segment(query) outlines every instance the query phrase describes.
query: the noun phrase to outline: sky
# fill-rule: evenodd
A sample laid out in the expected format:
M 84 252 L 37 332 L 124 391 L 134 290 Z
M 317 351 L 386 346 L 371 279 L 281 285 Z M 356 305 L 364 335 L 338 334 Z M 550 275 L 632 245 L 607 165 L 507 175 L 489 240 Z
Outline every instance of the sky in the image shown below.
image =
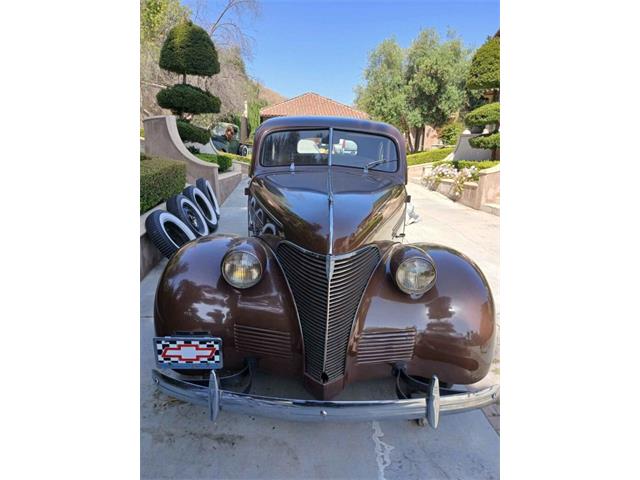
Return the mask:
M 349 105 L 355 101 L 354 87 L 361 83 L 369 52 L 386 38 L 394 37 L 402 47 L 409 47 L 422 28 L 435 28 L 443 38 L 450 28 L 461 36 L 466 46 L 476 48 L 499 29 L 499 1 L 411 0 L 261 0 L 261 14 L 252 20 L 243 19 L 242 27 L 254 38 L 252 59 L 246 61 L 248 74 L 270 88 L 287 97 L 292 97 L 311 91 Z M 220 1 L 207 4 L 207 17 L 220 10 Z M 188 5 L 198 0 L 184 1 Z

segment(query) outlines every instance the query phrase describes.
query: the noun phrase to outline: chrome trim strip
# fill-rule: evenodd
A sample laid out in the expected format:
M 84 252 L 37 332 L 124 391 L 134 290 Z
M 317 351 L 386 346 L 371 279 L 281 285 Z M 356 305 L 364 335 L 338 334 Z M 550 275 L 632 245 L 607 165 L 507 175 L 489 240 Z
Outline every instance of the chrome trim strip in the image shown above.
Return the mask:
M 281 222 L 277 219 L 275 215 L 273 215 L 271 211 L 265 207 L 263 203 L 258 199 L 256 195 L 252 195 L 251 197 L 267 215 L 273 220 L 277 227 L 282 228 L 283 226 Z
M 380 420 L 408 420 L 425 418 L 428 406 L 425 398 L 397 400 L 347 401 L 324 401 L 280 398 L 237 393 L 216 388 L 209 388 L 180 380 L 162 371 L 152 370 L 153 380 L 164 393 L 184 401 L 210 408 L 214 407 L 216 402 L 214 397 L 218 396 L 219 410 L 250 415 L 257 415 L 288 420 L 307 421 L 357 421 Z M 438 409 L 440 414 L 457 413 L 485 407 L 497 401 L 499 394 L 499 385 L 494 385 L 476 392 L 439 396 L 439 410 L 436 401 L 430 402 L 430 408 Z M 434 429 L 438 424 L 436 420 Z

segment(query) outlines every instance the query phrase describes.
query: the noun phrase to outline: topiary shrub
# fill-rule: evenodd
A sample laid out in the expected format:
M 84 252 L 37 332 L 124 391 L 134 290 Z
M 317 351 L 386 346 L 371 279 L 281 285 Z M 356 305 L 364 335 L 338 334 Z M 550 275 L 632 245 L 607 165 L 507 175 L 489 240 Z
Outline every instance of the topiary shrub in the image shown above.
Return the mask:
M 472 61 L 467 79 L 467 88 L 481 90 L 499 88 L 500 82 L 500 37 L 495 37 L 490 39 L 477 50 Z
M 219 113 L 221 105 L 220 99 L 209 92 L 186 83 L 186 75 L 211 76 L 219 72 L 220 68 L 217 53 L 213 43 L 206 31 L 190 22 L 185 22 L 171 29 L 162 47 L 159 64 L 162 69 L 177 73 L 182 74 L 182 84 L 178 84 L 158 92 L 156 99 L 161 107 L 171 110 L 178 118 L 178 131 L 183 142 L 209 143 L 210 135 L 209 131 L 189 123 L 193 115 L 212 113 Z
M 182 162 L 158 158 L 141 157 L 140 166 L 140 214 L 144 213 L 174 195 L 181 192 L 184 188 L 186 181 L 186 165 Z
M 491 90 L 490 97 L 497 100 L 499 94 L 500 78 L 500 37 L 496 36 L 487 40 L 475 53 L 467 78 L 467 87 L 471 90 Z M 480 127 L 490 124 L 499 125 L 500 119 L 499 103 L 495 102 L 478 107 L 465 116 L 465 125 Z M 470 147 L 492 150 L 491 159 L 496 159 L 499 146 L 499 132 L 474 137 L 469 140 Z
M 184 84 L 178 84 L 162 90 L 156 96 L 159 105 L 163 108 L 169 109 L 175 114 L 179 116 L 186 112 L 194 114 L 209 113 L 215 113 L 219 112 L 221 103 L 219 98 L 214 96 L 210 93 L 192 85 Z
M 485 104 L 468 113 L 465 117 L 464 121 L 467 126 L 478 126 L 482 127 L 489 124 L 499 124 L 500 120 L 500 105 L 497 101 L 493 103 Z
M 439 136 L 442 141 L 445 145 L 455 145 L 464 129 L 464 125 L 460 122 L 456 122 L 454 123 L 450 123 L 444 126 L 440 132 Z
M 216 162 L 218 163 L 219 167 L 219 172 L 224 172 L 228 170 L 232 167 L 232 157 L 221 154 L 217 156 L 217 158 Z
M 161 49 L 159 65 L 162 69 L 185 75 L 210 76 L 219 73 L 220 69 L 217 52 L 211 38 L 205 30 L 191 22 L 186 22 L 171 29 Z
M 494 151 L 500 147 L 500 132 L 493 133 L 482 135 L 469 139 L 469 143 L 471 147 L 481 149 L 488 149 Z
M 176 123 L 180 137 L 183 142 L 191 142 L 203 144 L 207 144 L 211 137 L 210 133 L 208 130 L 198 127 L 187 122 L 179 119 Z

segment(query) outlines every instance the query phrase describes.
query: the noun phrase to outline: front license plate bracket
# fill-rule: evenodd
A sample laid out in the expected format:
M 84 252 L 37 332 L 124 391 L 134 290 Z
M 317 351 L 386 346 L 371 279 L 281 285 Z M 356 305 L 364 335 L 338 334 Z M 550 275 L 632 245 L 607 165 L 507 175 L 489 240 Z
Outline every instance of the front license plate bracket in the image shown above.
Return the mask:
M 186 369 L 201 369 L 206 370 L 219 369 L 223 367 L 222 350 L 222 339 L 218 337 L 198 336 L 167 336 L 163 337 L 154 337 L 153 340 L 155 361 L 157 368 Z

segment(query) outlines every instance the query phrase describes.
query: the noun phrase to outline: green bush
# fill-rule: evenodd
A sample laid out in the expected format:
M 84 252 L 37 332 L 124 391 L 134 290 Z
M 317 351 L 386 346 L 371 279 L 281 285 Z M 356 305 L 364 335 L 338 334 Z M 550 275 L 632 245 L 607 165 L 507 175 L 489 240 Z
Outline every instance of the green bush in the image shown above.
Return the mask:
M 223 173 L 231 168 L 232 164 L 233 157 L 229 154 L 217 154 L 219 155 L 212 154 L 200 153 L 195 155 L 202 160 L 212 163 L 218 164 L 219 168 L 219 173 Z
M 226 152 L 221 155 L 229 157 L 233 160 L 239 161 L 241 162 L 248 163 L 250 162 L 250 158 L 239 155 Z
M 198 127 L 187 122 L 179 119 L 176 123 L 180 137 L 183 142 L 193 142 L 203 144 L 207 144 L 211 137 L 210 133 L 208 130 Z
M 445 147 L 445 148 L 411 154 L 407 156 L 407 162 L 409 166 L 418 164 L 435 162 L 443 159 L 451 153 L 455 149 L 452 147 Z
M 467 79 L 467 88 L 474 90 L 481 90 L 499 88 L 500 84 L 500 37 L 495 37 L 490 39 L 477 50 L 472 61 Z
M 140 168 L 140 214 L 144 213 L 167 199 L 173 195 L 179 193 L 184 189 L 186 181 L 186 165 L 182 162 L 158 158 L 151 158 L 141 155 Z
M 470 112 L 466 115 L 464 120 L 466 125 L 470 127 L 473 126 L 478 126 L 483 127 L 489 124 L 498 124 L 500 121 L 500 106 L 499 102 L 493 102 L 481 106 Z
M 474 148 L 494 150 L 500 148 L 500 132 L 493 133 L 482 135 L 472 138 L 469 141 L 470 146 Z
M 440 132 L 439 136 L 442 141 L 445 145 L 455 145 L 464 129 L 464 125 L 460 122 L 456 122 L 454 123 L 450 123 L 444 126 Z
M 475 167 L 479 171 L 494 167 L 500 163 L 500 161 L 493 161 L 491 160 L 483 161 L 456 160 L 451 162 L 454 167 L 459 170 L 466 168 Z
M 208 113 L 215 113 L 219 112 L 221 103 L 219 98 L 206 91 L 194 86 L 186 84 L 175 84 L 177 85 L 160 90 L 156 96 L 158 104 L 163 108 L 169 109 L 175 114 L 179 116 L 186 112 L 195 114 Z
M 161 49 L 159 64 L 162 69 L 181 74 L 204 76 L 211 76 L 220 72 L 220 68 L 217 52 L 209 35 L 204 29 L 189 22 L 185 22 L 171 29 Z

